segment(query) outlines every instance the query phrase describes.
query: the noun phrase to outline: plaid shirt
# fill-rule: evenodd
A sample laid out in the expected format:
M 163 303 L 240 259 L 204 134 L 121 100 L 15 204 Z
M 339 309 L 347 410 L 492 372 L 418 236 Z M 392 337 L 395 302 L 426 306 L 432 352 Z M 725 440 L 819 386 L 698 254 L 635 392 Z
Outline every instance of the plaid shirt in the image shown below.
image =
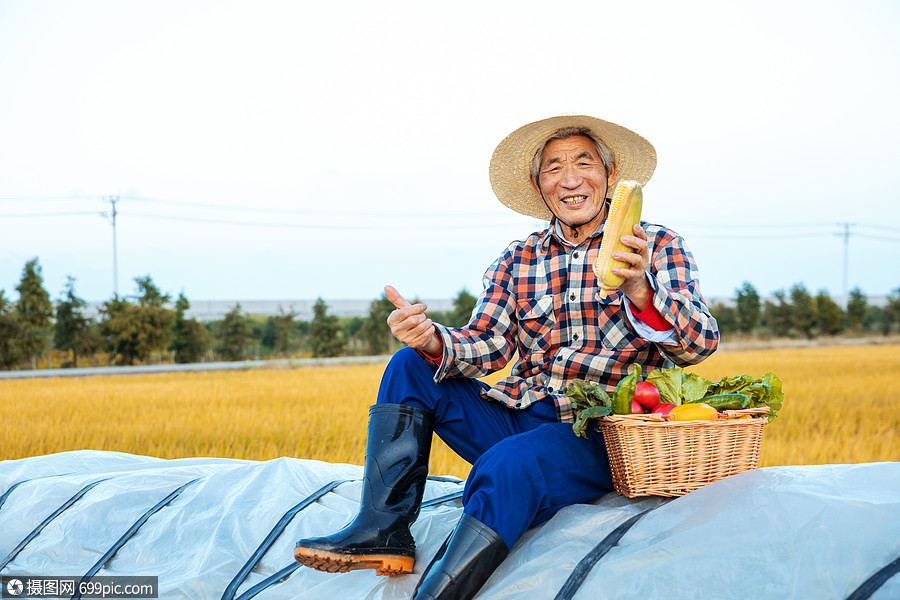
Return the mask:
M 697 267 L 679 235 L 662 226 L 641 222 L 649 240 L 651 259 L 648 271 L 654 290 L 651 303 L 673 328 L 675 343 L 653 343 L 639 337 L 624 312 L 629 309 L 618 290 L 601 299 L 592 266 L 599 253 L 603 228 L 576 247 L 567 246 L 557 237 L 554 221 L 547 230 L 530 235 L 526 240 L 513 242 L 485 273 L 483 290 L 468 326 L 459 329 L 436 325 L 445 349 L 435 375 L 435 382 L 451 377 L 480 377 L 502 368 L 518 353 L 512 373 L 484 393 L 486 398 L 499 401 L 516 410 L 550 398 L 556 405 L 560 422 L 574 421 L 570 400 L 561 391 L 576 377 L 600 383 L 611 391 L 633 363 L 641 364 L 643 371 L 695 364 L 712 354 L 718 343 L 718 328 L 699 291 Z

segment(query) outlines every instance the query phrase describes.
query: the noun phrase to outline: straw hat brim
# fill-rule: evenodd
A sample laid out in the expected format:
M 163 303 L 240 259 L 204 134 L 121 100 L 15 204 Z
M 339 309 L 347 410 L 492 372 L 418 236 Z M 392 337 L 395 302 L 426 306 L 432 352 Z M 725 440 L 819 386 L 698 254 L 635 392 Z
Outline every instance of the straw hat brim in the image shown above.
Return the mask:
M 533 159 L 540 145 L 558 130 L 567 127 L 587 127 L 601 139 L 614 154 L 616 166 L 615 180 L 610 190 L 620 181 L 633 180 L 643 185 L 647 183 L 655 170 L 657 160 L 655 148 L 643 137 L 619 125 L 589 116 L 577 115 L 573 116 L 557 116 L 530 123 L 512 132 L 495 149 L 490 164 L 490 179 L 493 191 L 501 203 L 519 213 L 544 220 L 550 220 L 552 215 L 541 197 L 531 185 L 531 170 Z

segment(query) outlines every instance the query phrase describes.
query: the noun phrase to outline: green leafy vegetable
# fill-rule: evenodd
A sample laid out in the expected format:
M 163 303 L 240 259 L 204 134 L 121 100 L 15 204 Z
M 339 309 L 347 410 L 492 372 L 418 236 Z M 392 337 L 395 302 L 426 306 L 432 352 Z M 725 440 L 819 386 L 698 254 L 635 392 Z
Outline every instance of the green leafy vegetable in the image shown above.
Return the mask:
M 694 373 L 690 373 L 683 376 L 681 391 L 682 391 L 682 403 L 690 403 L 697 402 L 707 395 L 707 392 L 712 383 L 700 377 Z
M 588 382 L 581 379 L 575 379 L 562 391 L 571 399 L 573 410 L 577 412 L 586 408 L 596 406 L 612 407 L 612 400 L 607 392 L 597 384 Z
M 574 433 L 581 437 L 587 437 L 585 432 L 589 428 L 590 420 L 609 415 L 612 411 L 613 399 L 600 385 L 580 379 L 574 379 L 562 392 L 571 399 L 573 410 L 577 416 L 573 428 Z
M 574 433 L 578 436 L 586 438 L 586 430 L 588 429 L 590 419 L 611 415 L 612 411 L 611 407 L 601 406 L 591 406 L 578 412 L 573 428 Z
M 773 372 L 767 372 L 760 380 L 746 374 L 733 377 L 725 377 L 714 383 L 693 373 L 685 374 L 679 366 L 669 369 L 654 369 L 645 379 L 657 387 L 662 401 L 678 405 L 697 402 L 708 403 L 718 410 L 724 410 L 769 406 L 769 420 L 774 418 L 782 406 L 783 399 L 782 382 Z M 633 372 L 620 380 L 614 392 L 610 394 L 597 384 L 578 379 L 572 381 L 563 391 L 571 400 L 576 419 L 573 428 L 575 434 L 585 438 L 592 419 L 614 414 L 629 414 L 636 387 L 641 375 L 641 366 L 635 363 Z
M 722 378 L 719 382 L 714 383 L 710 392 L 715 394 L 726 393 L 735 393 L 749 385 L 751 385 L 756 381 L 749 375 L 744 374 L 739 376 Z
M 693 373 L 685 374 L 680 367 L 668 369 L 655 369 L 647 376 L 647 380 L 657 386 L 663 401 L 677 404 L 703 402 L 711 405 L 720 410 L 728 410 L 769 406 L 769 420 L 774 418 L 782 407 L 783 397 L 782 382 L 774 373 L 769 372 L 759 379 L 747 374 L 723 378 L 715 382 L 709 381 Z
M 742 375 L 734 377 L 726 377 L 715 383 L 710 387 L 710 394 L 744 394 L 750 399 L 750 407 L 754 408 L 768 406 L 770 410 L 769 415 L 770 420 L 774 418 L 782 406 L 783 397 L 782 382 L 774 373 L 769 372 L 760 379 L 756 379 L 749 375 Z
M 769 393 L 764 403 L 770 408 L 770 420 L 776 416 L 778 411 L 782 408 L 782 403 L 784 396 L 782 389 L 782 382 L 774 373 L 768 372 L 762 377 L 762 382 L 769 387 Z
M 747 374 L 731 377 L 725 377 L 716 382 L 711 383 L 693 374 L 685 376 L 685 382 L 683 386 L 684 402 L 702 402 L 711 404 L 719 410 L 738 408 L 756 408 L 764 406 L 769 406 L 769 419 L 773 419 L 781 408 L 783 399 L 782 382 L 774 373 L 769 372 L 761 378 L 757 379 Z M 704 382 L 707 386 L 704 395 L 698 398 L 696 397 Z M 734 397 L 737 402 L 731 403 L 725 401 L 725 397 Z M 684 390 L 695 385 L 699 386 L 695 390 L 689 393 Z M 719 406 L 708 400 L 720 397 Z M 688 378 L 697 378 L 690 386 L 687 384 Z M 747 402 L 743 401 L 740 396 L 747 397 Z
M 647 376 L 646 381 L 655 385 L 659 391 L 661 400 L 663 402 L 679 405 L 682 403 L 682 369 L 679 367 L 668 369 L 655 369 Z

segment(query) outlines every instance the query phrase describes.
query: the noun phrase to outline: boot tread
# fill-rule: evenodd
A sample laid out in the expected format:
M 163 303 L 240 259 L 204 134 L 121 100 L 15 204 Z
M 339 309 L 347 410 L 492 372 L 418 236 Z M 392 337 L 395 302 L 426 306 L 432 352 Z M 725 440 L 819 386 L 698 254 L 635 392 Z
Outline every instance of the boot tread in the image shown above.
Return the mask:
M 356 555 L 336 553 L 327 551 L 300 547 L 296 547 L 294 554 L 295 559 L 303 565 L 322 571 L 333 573 L 342 573 L 362 569 L 376 569 L 376 575 L 389 576 L 412 573 L 414 566 L 414 558 L 400 555 L 380 554 L 360 554 Z

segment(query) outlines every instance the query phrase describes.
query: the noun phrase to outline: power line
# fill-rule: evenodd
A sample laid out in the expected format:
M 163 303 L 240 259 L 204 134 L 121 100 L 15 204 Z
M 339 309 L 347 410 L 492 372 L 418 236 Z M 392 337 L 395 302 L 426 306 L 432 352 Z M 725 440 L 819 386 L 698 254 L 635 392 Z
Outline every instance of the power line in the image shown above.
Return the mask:
M 199 223 L 243 226 L 316 230 L 380 230 L 394 228 L 408 228 L 406 224 L 396 224 L 386 223 L 361 225 L 344 223 L 332 225 L 324 223 L 303 224 L 299 223 L 268 222 L 256 221 L 244 221 L 195 217 L 151 214 L 129 211 L 128 215 L 141 218 Z M 515 226 L 515 222 L 503 223 L 479 223 L 452 224 L 439 223 L 440 229 L 491 229 L 499 227 Z
M 774 234 L 756 234 L 740 235 L 742 234 L 717 235 L 695 234 L 690 236 L 690 240 L 697 239 L 715 239 L 738 240 L 756 240 L 771 239 L 788 240 L 832 236 L 833 232 L 824 232 L 820 233 L 796 234 L 788 236 L 782 233 Z
M 140 218 L 233 226 L 317 230 L 369 230 L 401 228 L 410 226 L 397 220 L 426 219 L 432 222 L 432 227 L 443 229 L 491 229 L 518 225 L 513 221 L 486 222 L 482 220 L 474 221 L 472 213 L 429 213 L 415 214 L 367 213 L 353 212 L 352 217 L 385 219 L 389 222 L 358 224 L 345 222 L 346 215 L 248 206 L 174 201 L 136 196 L 116 195 L 115 201 L 124 199 L 177 206 L 184 206 L 280 215 L 294 215 L 310 218 L 313 223 L 298 223 L 227 219 L 178 215 L 155 214 L 129 211 L 128 215 Z M 726 230 L 730 233 L 693 233 L 688 236 L 692 239 L 733 240 L 799 239 L 830 236 L 863 235 L 870 240 L 898 243 L 900 238 L 844 231 L 844 223 L 824 222 L 804 223 L 795 224 L 734 223 L 722 224 L 699 223 L 681 224 L 678 228 L 684 230 Z M 0 214 L 0 218 L 18 219 L 66 217 L 96 215 L 95 211 L 55 211 L 37 213 L 33 212 Z M 94 196 L 48 196 L 0 196 L 0 200 L 61 200 L 97 200 Z M 899 227 L 854 222 L 854 227 L 891 231 L 900 231 Z M 439 221 L 442 217 L 463 217 L 473 222 L 455 224 Z M 112 195 L 100 198 L 112 204 Z M 791 230 L 796 233 L 786 234 L 782 230 Z M 103 216 L 110 218 L 112 214 L 104 212 Z M 328 224 L 328 220 L 334 220 L 336 224 Z M 832 231 L 820 231 L 827 227 Z M 812 232 L 808 229 L 821 230 Z
M 690 238 L 711 239 L 767 239 L 784 238 L 784 234 L 775 232 L 786 229 L 795 231 L 824 228 L 843 227 L 843 223 L 825 222 L 806 222 L 795 224 L 751 223 L 692 223 L 677 224 L 675 229 L 692 230 L 739 231 L 737 235 L 730 234 L 716 235 L 692 234 Z M 173 200 L 133 195 L 116 195 L 117 199 L 177 206 L 240 212 L 251 212 L 255 214 L 294 215 L 319 220 L 335 219 L 339 221 L 346 218 L 345 214 L 337 215 L 333 213 L 254 206 Z M 128 212 L 141 217 L 213 224 L 311 229 L 372 229 L 384 227 L 380 225 L 314 225 L 231 220 L 169 215 L 157 215 Z M 366 212 L 354 211 L 351 216 L 369 219 L 374 218 L 392 220 L 428 219 L 433 220 L 448 217 L 473 218 L 472 212 L 451 213 L 430 211 L 425 213 L 391 213 L 383 211 Z M 88 200 L 95 201 L 99 198 L 107 202 L 109 198 L 90 195 L 51 195 L 0 196 L 0 201 L 65 200 Z M 78 216 L 96 214 L 92 211 L 59 211 L 47 213 L 15 213 L 2 215 L 2 218 L 33 218 Z M 866 223 L 853 223 L 857 227 L 900 232 L 900 227 Z M 458 227 L 471 228 L 491 228 L 494 224 L 476 223 L 467 223 Z M 867 238 L 882 241 L 896 242 L 898 238 L 867 236 Z M 824 233 L 791 235 L 792 238 L 832 234 Z M 513 222 L 497 222 L 496 226 L 507 226 Z M 440 223 L 441 229 L 447 228 L 447 223 Z
M 880 225 L 862 224 L 855 224 L 861 227 L 890 231 L 895 231 L 900 232 L 900 227 L 891 227 Z
M 728 223 L 724 224 L 702 223 L 688 223 L 682 224 L 682 228 L 705 229 L 770 229 L 787 229 L 810 228 L 832 227 L 836 224 L 832 222 L 823 222 L 813 223 L 806 222 L 798 224 L 785 224 L 763 223 L 756 224 L 748 223 Z
M 5 201 L 15 202 L 16 201 L 49 201 L 72 200 L 97 200 L 100 196 L 92 195 L 42 195 L 20 196 L 8 195 L 10 196 L 0 196 L 0 202 Z
M 78 216 L 85 215 L 91 215 L 96 216 L 96 211 L 72 211 L 70 212 L 38 213 L 22 213 L 6 214 L 2 215 L 2 218 L 33 218 L 56 217 Z
M 181 201 L 171 201 L 119 195 L 119 200 L 129 200 L 174 206 L 219 210 L 229 212 L 241 212 L 257 214 L 280 215 L 290 215 L 311 219 L 339 221 L 347 217 L 346 213 L 322 212 L 303 210 L 282 209 L 256 206 L 244 206 Z M 371 212 L 366 212 L 354 210 L 351 216 L 359 218 L 389 220 L 393 221 L 402 220 L 457 218 L 473 219 L 473 212 L 442 212 L 432 211 L 420 213 L 395 213 L 383 211 Z M 42 213 L 14 213 L 0 214 L 0 217 L 21 218 L 83 215 L 96 213 L 92 211 L 77 212 L 73 211 Z M 497 225 L 504 225 L 510 222 L 498 214 L 497 219 L 504 219 L 502 223 L 498 220 Z M 45 200 L 59 200 L 63 197 L 49 198 Z M 82 199 L 98 200 L 92 197 Z M 15 198 L 20 201 L 27 198 Z
M 227 211 L 261 213 L 296 215 L 308 217 L 334 217 L 335 213 L 318 211 L 286 209 L 254 206 L 173 200 L 166 200 L 155 198 L 124 196 L 121 198 L 175 206 L 185 206 L 209 209 L 218 209 Z M 373 217 L 380 218 L 410 218 L 458 217 L 471 218 L 472 212 L 438 212 L 432 211 L 425 213 L 392 213 L 384 211 L 374 211 L 370 212 L 354 211 L 352 215 L 369 218 Z

